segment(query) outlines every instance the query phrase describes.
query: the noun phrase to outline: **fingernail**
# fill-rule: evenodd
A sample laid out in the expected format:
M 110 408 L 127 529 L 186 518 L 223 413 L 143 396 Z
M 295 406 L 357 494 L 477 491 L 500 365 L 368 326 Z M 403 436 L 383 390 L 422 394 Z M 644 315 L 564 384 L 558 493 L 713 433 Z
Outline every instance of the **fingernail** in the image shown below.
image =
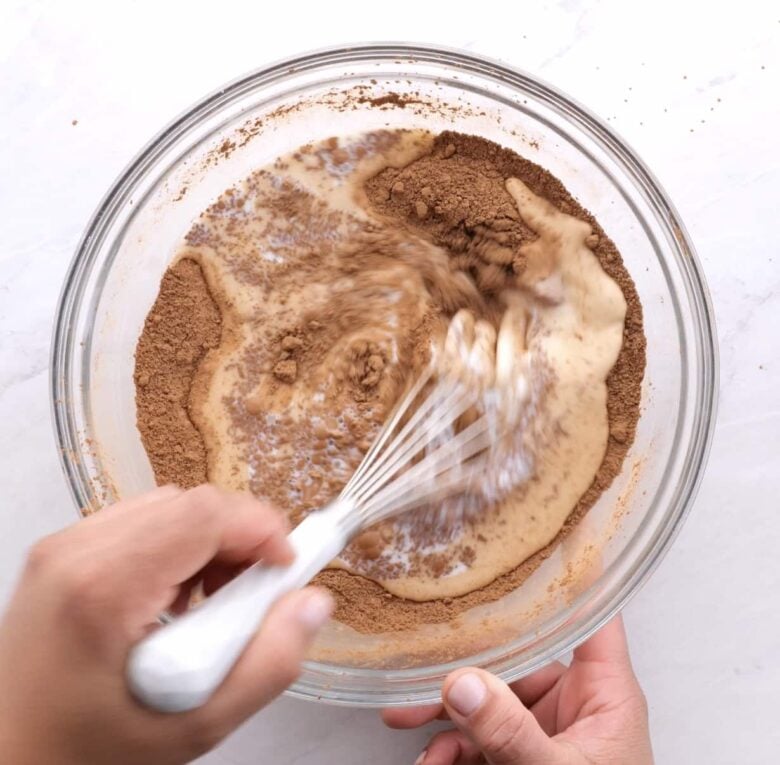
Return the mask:
M 483 703 L 487 694 L 487 688 L 479 676 L 473 673 L 467 673 L 458 678 L 449 690 L 447 697 L 449 704 L 461 715 L 467 717 L 474 713 Z
M 427 749 L 424 749 L 415 761 L 414 765 L 423 765 L 424 762 L 426 758 L 427 753 Z
M 297 616 L 302 625 L 310 631 L 315 632 L 319 630 L 329 619 L 333 611 L 334 605 L 332 597 L 328 594 L 320 590 L 314 590 L 308 594 L 299 608 Z

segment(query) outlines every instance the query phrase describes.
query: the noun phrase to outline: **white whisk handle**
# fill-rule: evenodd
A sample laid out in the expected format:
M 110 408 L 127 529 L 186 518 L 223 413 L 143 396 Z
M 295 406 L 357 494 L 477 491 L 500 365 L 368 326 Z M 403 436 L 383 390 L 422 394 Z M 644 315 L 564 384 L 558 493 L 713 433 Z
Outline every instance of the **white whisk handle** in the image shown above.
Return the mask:
M 150 634 L 132 649 L 127 666 L 127 681 L 134 696 L 146 706 L 161 712 L 181 712 L 199 707 L 208 700 L 228 674 L 261 624 L 270 606 L 282 595 L 303 586 L 343 550 L 354 527 L 352 503 L 338 500 L 322 510 L 311 514 L 288 536 L 297 557 L 288 567 L 264 567 L 259 563 L 252 566 L 196 607 Z

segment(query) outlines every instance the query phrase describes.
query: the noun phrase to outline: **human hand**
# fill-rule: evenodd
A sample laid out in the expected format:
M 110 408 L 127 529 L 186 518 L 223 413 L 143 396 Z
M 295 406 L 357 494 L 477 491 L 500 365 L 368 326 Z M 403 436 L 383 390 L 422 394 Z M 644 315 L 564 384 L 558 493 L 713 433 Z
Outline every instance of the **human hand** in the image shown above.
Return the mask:
M 435 719 L 451 719 L 457 728 L 436 734 L 414 765 L 474 765 L 485 762 L 496 765 L 653 765 L 648 726 L 646 701 L 631 667 L 624 630 L 620 618 L 616 618 L 576 649 L 570 667 L 555 663 L 508 686 L 487 672 L 475 669 L 457 670 L 446 679 L 442 693 L 444 705 L 417 708 L 384 710 L 384 723 L 395 728 L 417 727 Z
M 283 518 L 247 495 L 230 495 L 208 485 L 186 492 L 165 486 L 135 499 L 119 503 L 37 543 L 30 553 L 20 582 L 0 627 L 0 762 L 18 765 L 133 765 L 137 764 L 174 765 L 190 761 L 210 748 L 294 681 L 306 649 L 333 609 L 329 594 L 312 588 L 289 594 L 277 603 L 229 676 L 205 707 L 184 714 L 168 715 L 146 710 L 131 697 L 124 681 L 125 664 L 130 648 L 152 628 L 159 613 L 168 608 L 182 609 L 194 584 L 201 579 L 207 592 L 225 582 L 238 567 L 261 558 L 271 564 L 288 564 L 292 558 Z

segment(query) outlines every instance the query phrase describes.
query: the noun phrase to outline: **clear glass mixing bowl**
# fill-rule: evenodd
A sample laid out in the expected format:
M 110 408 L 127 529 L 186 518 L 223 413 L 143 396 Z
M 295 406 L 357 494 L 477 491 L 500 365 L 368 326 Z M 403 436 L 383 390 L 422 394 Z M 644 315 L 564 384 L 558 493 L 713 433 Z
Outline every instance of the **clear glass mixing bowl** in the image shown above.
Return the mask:
M 450 623 L 385 635 L 363 635 L 337 623 L 327 628 L 292 695 L 350 705 L 387 706 L 435 701 L 447 672 L 464 665 L 480 665 L 509 681 L 534 670 L 574 647 L 618 611 L 658 564 L 689 510 L 702 474 L 713 427 L 718 378 L 713 315 L 701 269 L 676 211 L 660 186 L 630 148 L 601 121 L 555 89 L 505 65 L 454 50 L 389 44 L 333 49 L 300 56 L 250 74 L 213 93 L 170 124 L 143 149 L 112 186 L 89 223 L 65 281 L 54 332 L 51 382 L 56 435 L 73 498 L 82 513 L 152 487 L 154 479 L 135 424 L 133 352 L 145 317 L 156 295 L 160 278 L 193 219 L 227 187 L 279 155 L 311 140 L 378 128 L 425 127 L 433 131 L 449 129 L 480 135 L 512 148 L 548 168 L 595 215 L 621 252 L 644 304 L 647 362 L 638 435 L 618 478 L 574 531 L 519 589 L 496 602 L 473 609 Z M 392 92 L 401 96 L 395 103 L 371 101 Z

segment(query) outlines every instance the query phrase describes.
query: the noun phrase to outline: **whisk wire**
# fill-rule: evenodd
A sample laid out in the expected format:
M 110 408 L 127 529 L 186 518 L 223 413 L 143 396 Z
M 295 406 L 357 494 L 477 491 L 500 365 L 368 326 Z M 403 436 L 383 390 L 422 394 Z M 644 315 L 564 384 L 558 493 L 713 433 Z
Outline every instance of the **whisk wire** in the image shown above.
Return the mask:
M 474 396 L 451 384 L 449 384 L 429 395 L 420 407 L 412 416 L 400 432 L 390 443 L 382 454 L 381 462 L 377 463 L 349 493 L 357 500 L 365 499 L 367 494 L 373 494 L 386 483 L 407 463 L 440 435 L 474 403 Z M 446 412 L 448 416 L 429 419 L 422 428 L 421 424 L 432 412 Z
M 425 397 L 408 421 L 402 426 L 400 431 L 394 435 L 395 429 L 414 401 L 414 397 L 408 396 L 404 399 L 405 406 L 397 411 L 392 423 L 390 422 L 383 428 L 384 432 L 377 443 L 381 442 L 380 448 L 372 455 L 371 464 L 366 466 L 365 470 L 358 469 L 361 474 L 360 478 L 350 487 L 350 494 L 354 495 L 365 482 L 375 480 L 376 472 L 382 468 L 389 455 L 403 443 L 421 420 L 432 410 L 441 405 L 443 386 L 439 383 L 429 395 Z M 394 437 L 387 443 L 389 436 Z
M 517 418 L 506 418 L 493 389 L 470 384 L 473 369 L 467 364 L 469 379 L 461 381 L 448 373 L 431 383 L 437 370 L 432 362 L 409 388 L 393 410 L 340 495 L 353 508 L 361 526 L 369 525 L 400 512 L 463 492 L 469 493 L 486 469 L 489 451 L 503 438 L 507 426 Z M 458 420 L 480 401 L 479 416 L 462 430 L 457 431 Z
M 392 434 L 403 416 L 411 404 L 417 397 L 424 386 L 433 374 L 432 368 L 428 367 L 412 386 L 407 393 L 396 405 L 355 472 L 342 491 L 342 495 L 351 494 L 353 489 L 362 482 L 364 476 L 373 464 L 378 454 Z
M 489 447 L 491 441 L 490 424 L 483 416 L 454 437 L 441 444 L 421 461 L 404 472 L 397 480 L 382 488 L 373 496 L 366 501 L 358 504 L 359 510 L 367 518 L 377 515 L 376 520 L 399 511 L 400 506 L 410 507 L 432 501 L 436 494 L 446 494 L 467 488 L 481 464 L 477 466 L 468 466 L 467 461 Z

